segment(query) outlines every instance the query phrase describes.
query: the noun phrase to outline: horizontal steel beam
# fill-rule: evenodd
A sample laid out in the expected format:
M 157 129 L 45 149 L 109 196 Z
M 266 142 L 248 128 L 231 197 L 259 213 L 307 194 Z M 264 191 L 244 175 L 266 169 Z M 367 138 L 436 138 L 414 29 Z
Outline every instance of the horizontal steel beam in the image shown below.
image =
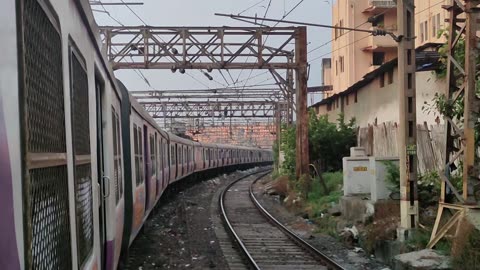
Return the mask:
M 293 27 L 264 28 L 260 27 L 156 27 L 148 26 L 120 27 L 104 26 L 100 29 L 107 51 L 108 57 L 114 69 L 169 69 L 173 70 L 200 69 L 294 69 L 299 66 L 295 61 L 291 61 L 294 57 L 297 28 Z

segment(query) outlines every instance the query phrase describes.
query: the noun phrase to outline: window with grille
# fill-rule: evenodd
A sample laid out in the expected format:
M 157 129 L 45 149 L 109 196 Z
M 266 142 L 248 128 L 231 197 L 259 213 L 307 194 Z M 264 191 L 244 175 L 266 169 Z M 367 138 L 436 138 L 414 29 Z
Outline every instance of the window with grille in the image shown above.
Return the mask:
M 135 167 L 136 185 L 138 186 L 144 182 L 143 155 L 143 146 L 142 133 L 141 128 L 134 124 L 133 126 L 134 144 L 134 149 Z
M 78 249 L 79 265 L 83 264 L 93 249 L 93 226 L 92 191 L 91 166 L 90 134 L 89 121 L 88 77 L 83 59 L 75 48 L 71 45 L 70 50 L 70 67 L 71 97 L 72 138 L 74 157 L 74 174 L 77 234 L 77 243 Z
M 122 161 L 121 144 L 121 140 L 120 121 L 119 116 L 114 107 L 112 107 L 112 129 L 113 141 L 114 173 L 114 177 L 113 181 L 115 185 L 115 189 L 116 203 L 118 203 L 123 196 L 123 178 Z
M 153 174 L 151 175 L 156 174 L 156 162 L 155 145 L 154 134 L 150 134 L 150 150 L 151 168 L 151 172 Z
M 29 251 L 25 255 L 26 269 L 72 269 L 70 226 L 70 222 L 66 144 L 63 76 L 62 43 L 58 20 L 54 12 L 36 0 L 24 0 L 21 20 L 23 32 L 22 40 L 19 44 L 22 48 L 23 77 L 19 79 L 21 86 L 20 104 L 23 115 L 22 125 L 25 167 L 23 182 L 25 195 L 25 210 L 23 214 L 25 227 L 25 249 Z
M 171 145 L 170 157 L 170 161 L 171 163 L 169 164 L 174 165 L 175 163 L 175 146 L 173 145 Z
M 144 176 L 145 178 L 144 171 L 144 158 L 143 153 L 144 151 L 143 136 L 141 127 L 138 127 L 137 129 L 139 141 L 139 147 L 138 145 L 139 152 L 138 156 L 139 160 L 139 180 L 138 184 L 140 184 L 144 183 Z

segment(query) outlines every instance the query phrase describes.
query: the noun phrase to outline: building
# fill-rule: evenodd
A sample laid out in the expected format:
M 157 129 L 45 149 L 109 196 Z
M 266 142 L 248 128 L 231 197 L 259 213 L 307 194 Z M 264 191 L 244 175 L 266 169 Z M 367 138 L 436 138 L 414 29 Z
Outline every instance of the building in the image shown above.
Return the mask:
M 346 119 L 356 118 L 356 124 L 360 127 L 366 127 L 370 125 L 387 122 L 393 122 L 398 123 L 399 119 L 399 106 L 397 97 L 398 93 L 398 78 L 397 59 L 393 59 L 374 70 L 368 73 L 360 80 L 343 91 L 321 101 L 311 106 L 318 115 L 327 115 L 331 121 L 335 121 L 340 113 L 344 114 Z M 440 121 L 438 114 L 432 111 L 427 110 L 428 104 L 431 104 L 436 93 L 446 88 L 445 80 L 437 78 L 433 71 L 437 66 L 439 55 L 433 51 L 424 50 L 420 48 L 424 51 L 417 52 L 417 71 L 416 75 L 417 91 L 417 123 L 422 123 L 426 122 L 430 124 L 435 123 Z
M 341 92 L 324 99 L 310 107 L 319 115 L 326 115 L 331 122 L 335 122 L 342 113 L 347 121 L 355 117 L 357 128 L 357 145 L 365 148 L 368 155 L 379 157 L 393 157 L 398 156 L 397 140 L 400 115 L 398 93 L 399 95 L 397 59 L 393 59 L 367 74 L 360 80 Z M 439 54 L 434 50 L 430 50 L 430 44 L 426 45 L 417 49 L 416 95 L 417 125 L 417 143 L 420 173 L 441 169 L 444 164 L 444 131 L 443 120 L 436 109 L 432 105 L 436 93 L 443 93 L 447 86 L 445 79 L 441 79 L 432 71 L 438 67 Z
M 448 16 L 448 12 L 441 6 L 449 4 L 450 1 L 446 0 L 416 0 L 415 3 L 416 10 L 415 14 L 416 34 L 416 47 L 418 47 L 428 43 L 445 43 L 446 41 L 445 36 L 439 34 L 440 31 L 446 28 L 445 20 Z
M 396 58 L 397 54 L 396 42 L 390 36 L 373 36 L 368 33 L 363 32 L 332 29 L 331 79 L 334 94 L 342 91 L 362 79 L 365 74 L 372 71 L 388 61 Z M 396 32 L 397 28 L 396 4 L 393 0 L 387 1 L 359 0 L 338 0 L 333 4 L 332 17 L 334 26 L 364 29 L 373 29 L 374 26 L 389 31 Z M 368 22 L 370 18 L 373 23 Z
M 324 85 L 331 84 L 333 90 L 330 94 L 335 94 L 343 91 L 362 79 L 366 74 L 376 69 L 385 63 L 397 57 L 397 43 L 389 36 L 374 36 L 363 32 L 332 29 L 332 51 L 331 60 L 322 63 L 322 76 Z M 397 29 L 397 14 L 396 5 L 393 0 L 336 0 L 332 8 L 333 26 L 363 29 L 370 29 L 379 28 L 396 33 Z M 416 10 L 415 16 L 416 32 L 416 47 L 431 43 L 444 43 L 446 40 L 444 36 L 438 36 L 440 30 L 445 29 L 445 20 L 447 13 L 441 6 L 447 4 L 448 0 L 415 0 Z

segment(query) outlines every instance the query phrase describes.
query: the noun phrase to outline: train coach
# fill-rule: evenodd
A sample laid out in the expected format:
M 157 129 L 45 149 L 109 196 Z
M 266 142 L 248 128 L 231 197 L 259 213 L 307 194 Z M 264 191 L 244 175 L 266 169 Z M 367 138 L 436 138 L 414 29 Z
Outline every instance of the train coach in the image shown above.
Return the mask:
M 5 269 L 116 269 L 118 265 L 166 188 L 173 183 L 186 178 L 219 171 L 239 165 L 252 166 L 272 162 L 272 152 L 254 148 L 193 142 L 162 130 L 128 92 L 121 82 L 116 80 L 101 47 L 101 42 L 88 0 L 3 0 L 0 12 L 0 33 L 2 37 L 0 64 L 0 265 Z

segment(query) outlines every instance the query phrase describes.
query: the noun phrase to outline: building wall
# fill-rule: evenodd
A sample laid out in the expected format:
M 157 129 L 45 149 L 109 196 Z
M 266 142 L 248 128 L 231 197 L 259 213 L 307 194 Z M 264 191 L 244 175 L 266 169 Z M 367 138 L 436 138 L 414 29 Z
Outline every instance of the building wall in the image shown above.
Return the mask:
M 379 67 L 373 63 L 373 51 L 383 51 L 385 54 L 385 62 L 393 59 L 397 57 L 397 50 L 395 42 L 388 36 L 379 36 L 375 37 L 371 36 L 367 33 L 357 32 L 351 32 L 332 29 L 332 48 L 330 78 L 324 73 L 324 81 L 330 81 L 333 87 L 333 94 L 342 92 L 355 83 L 363 78 L 365 74 Z M 391 31 L 396 32 L 397 28 L 397 12 L 396 8 L 387 9 L 371 8 L 371 0 L 336 0 L 332 8 L 332 25 L 363 29 L 373 29 L 370 23 L 366 23 L 368 18 L 377 14 L 384 14 L 384 28 Z M 426 43 L 443 43 L 447 41 L 443 35 L 438 38 L 438 30 L 447 28 L 445 20 L 448 16 L 448 12 L 441 7 L 448 4 L 449 0 L 415 0 L 416 10 L 415 17 L 416 47 L 420 46 Z M 341 65 L 343 60 L 343 72 Z
M 380 66 L 373 63 L 373 52 L 384 52 L 385 56 L 384 63 L 395 58 L 397 54 L 395 42 L 389 37 L 374 37 L 367 33 L 355 31 L 339 30 L 332 29 L 332 58 L 331 79 L 333 87 L 333 93 L 339 93 L 363 78 L 365 74 Z M 369 17 L 382 13 L 384 17 L 383 27 L 388 30 L 396 32 L 397 27 L 396 8 L 387 9 L 372 9 L 371 0 L 339 0 L 334 3 L 332 10 L 332 25 L 354 28 L 365 29 L 372 29 L 371 23 L 366 23 Z
M 447 5 L 451 1 L 445 0 L 415 0 L 416 11 L 415 14 L 416 35 L 417 37 L 415 41 L 416 43 L 416 47 L 420 46 L 426 43 L 443 43 L 447 41 L 443 35 L 438 38 L 438 31 L 446 28 L 447 23 L 445 21 L 446 18 L 448 18 L 448 12 L 442 8 L 442 5 Z
M 333 99 L 330 106 L 326 105 L 317 106 L 315 110 L 318 115 L 328 115 L 330 121 L 334 122 L 338 119 L 338 115 L 343 111 L 346 120 L 356 117 L 356 122 L 359 127 L 366 127 L 370 125 L 388 122 L 394 122 L 398 123 L 399 115 L 398 93 L 396 90 L 398 87 L 398 77 L 397 68 L 393 72 L 393 82 L 389 84 L 388 77 L 388 73 L 384 73 L 384 87 L 380 87 L 380 78 L 377 78 L 361 89 L 357 90 L 357 100 L 355 103 L 355 93 L 348 94 L 348 106 L 346 96 Z M 430 126 L 438 122 L 438 113 L 433 110 L 429 112 L 426 109 L 434 97 L 435 93 L 439 92 L 443 92 L 446 87 L 445 80 L 436 78 L 436 75 L 429 71 L 424 72 L 417 72 L 416 78 L 417 80 L 417 123 L 421 124 L 426 121 Z

